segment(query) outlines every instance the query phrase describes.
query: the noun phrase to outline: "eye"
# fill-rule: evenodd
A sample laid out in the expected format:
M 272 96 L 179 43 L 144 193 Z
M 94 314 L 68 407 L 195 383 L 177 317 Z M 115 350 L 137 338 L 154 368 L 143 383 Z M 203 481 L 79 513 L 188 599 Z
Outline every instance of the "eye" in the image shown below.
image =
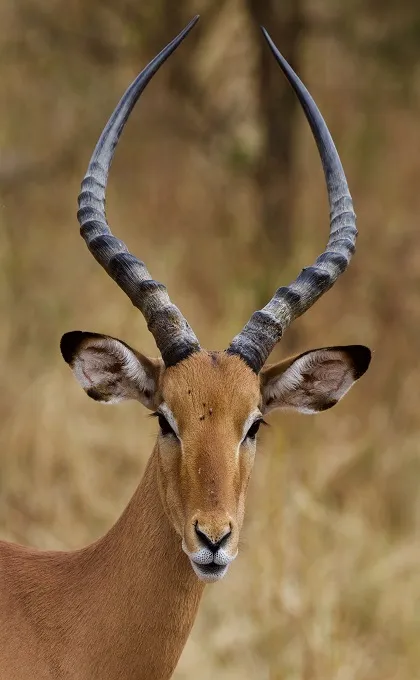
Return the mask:
M 162 414 L 158 412 L 157 415 L 161 433 L 163 436 L 168 435 L 172 435 L 176 437 L 178 437 L 177 436 L 175 432 L 167 420 Z
M 245 437 L 245 439 L 249 439 L 254 440 L 261 425 L 261 424 L 265 422 L 261 419 L 255 421 L 254 422 L 250 427 Z

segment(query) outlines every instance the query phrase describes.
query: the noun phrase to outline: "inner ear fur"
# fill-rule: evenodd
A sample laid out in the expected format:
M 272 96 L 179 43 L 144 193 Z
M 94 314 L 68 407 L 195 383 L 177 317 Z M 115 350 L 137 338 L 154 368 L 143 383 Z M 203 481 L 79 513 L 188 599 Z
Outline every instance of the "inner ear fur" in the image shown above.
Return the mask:
M 64 359 L 70 366 L 76 378 L 88 395 L 96 401 L 107 403 L 115 403 L 126 400 L 133 399 L 140 401 L 148 408 L 155 409 L 159 403 L 159 395 L 161 378 L 164 368 L 163 360 L 159 358 L 150 358 L 145 356 L 117 338 L 96 333 L 81 331 L 73 331 L 63 335 L 60 345 L 61 352 Z
M 354 383 L 366 372 L 371 360 L 371 350 L 363 345 L 349 345 L 318 348 L 288 358 L 278 363 L 264 366 L 260 374 L 263 412 L 267 412 L 275 408 L 288 408 L 307 413 L 313 413 L 322 411 L 332 407 L 342 398 Z

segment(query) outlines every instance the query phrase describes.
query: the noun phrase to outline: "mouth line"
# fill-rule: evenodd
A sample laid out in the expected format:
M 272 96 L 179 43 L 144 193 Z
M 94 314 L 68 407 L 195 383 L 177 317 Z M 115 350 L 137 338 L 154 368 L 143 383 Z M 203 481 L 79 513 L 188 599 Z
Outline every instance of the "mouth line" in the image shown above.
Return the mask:
M 195 563 L 199 570 L 205 573 L 212 574 L 217 574 L 225 570 L 226 566 L 227 565 L 220 565 L 214 562 L 210 562 L 212 563 L 204 564 L 199 564 Z
M 208 581 L 216 581 L 221 579 L 226 573 L 228 569 L 228 565 L 220 565 L 214 562 L 214 561 L 207 564 L 198 563 L 191 559 L 191 564 L 196 574 L 201 580 Z

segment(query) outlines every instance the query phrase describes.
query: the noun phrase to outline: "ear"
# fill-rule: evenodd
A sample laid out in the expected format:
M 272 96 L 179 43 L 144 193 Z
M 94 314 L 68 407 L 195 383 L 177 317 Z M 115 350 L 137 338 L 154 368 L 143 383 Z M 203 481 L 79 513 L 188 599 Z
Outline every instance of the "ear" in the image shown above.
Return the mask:
M 274 365 L 264 367 L 261 372 L 262 412 L 266 413 L 275 408 L 292 409 L 304 413 L 314 413 L 326 410 L 335 405 L 347 392 L 357 379 L 363 375 L 369 366 L 371 358 L 371 351 L 366 347 L 359 345 L 325 348 L 312 350 Z
M 158 392 L 161 374 L 165 368 L 162 359 L 150 359 L 140 354 L 118 339 L 98 334 L 78 331 L 73 331 L 62 336 L 60 347 L 64 360 L 69 364 L 78 381 L 89 396 L 97 401 L 111 403 L 132 399 L 138 400 L 150 409 L 155 409 L 159 403 Z

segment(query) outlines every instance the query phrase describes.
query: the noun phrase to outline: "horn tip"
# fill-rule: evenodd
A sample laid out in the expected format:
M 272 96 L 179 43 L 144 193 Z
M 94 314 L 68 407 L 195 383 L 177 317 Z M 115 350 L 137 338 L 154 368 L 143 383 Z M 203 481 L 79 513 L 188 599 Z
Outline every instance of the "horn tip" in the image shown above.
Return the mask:
M 274 44 L 272 39 L 267 29 L 262 25 L 260 25 L 260 28 L 262 32 L 264 37 L 267 41 L 269 45 Z
M 287 62 L 275 44 L 273 40 L 265 27 L 261 25 L 260 27 L 264 37 L 267 42 L 270 49 L 282 68 L 288 66 Z

